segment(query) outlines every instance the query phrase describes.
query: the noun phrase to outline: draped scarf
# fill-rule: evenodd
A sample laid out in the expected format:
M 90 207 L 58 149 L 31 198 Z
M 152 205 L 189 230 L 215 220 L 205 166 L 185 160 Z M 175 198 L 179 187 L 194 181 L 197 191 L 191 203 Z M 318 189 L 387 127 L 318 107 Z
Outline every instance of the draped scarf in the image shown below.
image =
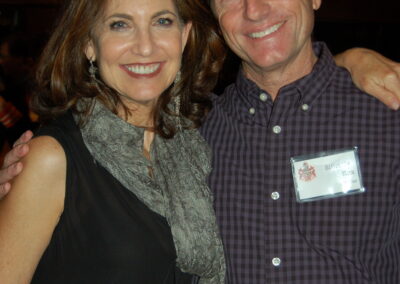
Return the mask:
M 217 226 L 216 219 L 212 204 L 212 195 L 206 183 L 206 178 L 211 169 L 210 162 L 211 151 L 206 143 L 197 130 L 181 130 L 171 139 L 164 139 L 156 134 L 152 143 L 150 152 L 151 160 L 146 159 L 143 154 L 144 129 L 131 125 L 114 114 L 100 103 L 96 101 L 90 116 L 81 129 L 84 142 L 94 159 L 99 163 L 130 191 L 134 194 L 153 211 L 165 217 L 170 226 L 177 255 L 176 264 L 182 271 L 199 276 L 201 284 L 219 284 L 224 283 L 225 275 L 225 262 L 222 244 Z M 153 176 L 149 176 L 149 166 L 152 170 Z M 74 115 L 76 121 L 80 115 Z

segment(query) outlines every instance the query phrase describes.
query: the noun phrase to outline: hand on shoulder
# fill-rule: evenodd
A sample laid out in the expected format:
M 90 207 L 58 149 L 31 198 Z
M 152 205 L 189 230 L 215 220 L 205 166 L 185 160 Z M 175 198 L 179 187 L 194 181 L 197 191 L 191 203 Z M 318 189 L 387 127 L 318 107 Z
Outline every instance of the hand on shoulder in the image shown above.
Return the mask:
M 21 159 L 24 170 L 12 182 L 12 186 L 14 188 L 9 195 L 13 194 L 13 193 L 21 183 L 22 184 L 31 188 L 41 188 L 41 191 L 46 190 L 48 194 L 55 193 L 50 189 L 58 184 L 60 179 L 65 179 L 66 169 L 66 160 L 64 151 L 62 147 L 54 138 L 47 136 L 41 136 L 31 140 L 27 144 L 29 147 L 29 153 Z
M 335 58 L 337 64 L 346 68 L 351 74 L 354 82 L 359 88 L 375 97 L 391 108 L 395 110 L 399 109 L 400 105 L 400 63 L 391 60 L 372 50 L 361 48 L 352 48 L 341 54 L 338 54 Z
M 20 161 L 29 151 L 29 147 L 27 143 L 33 136 L 32 131 L 26 131 L 14 144 L 12 150 L 6 154 L 2 165 L 0 171 L 0 200 L 10 191 L 11 185 L 10 181 L 22 171 L 23 167 L 22 163 Z

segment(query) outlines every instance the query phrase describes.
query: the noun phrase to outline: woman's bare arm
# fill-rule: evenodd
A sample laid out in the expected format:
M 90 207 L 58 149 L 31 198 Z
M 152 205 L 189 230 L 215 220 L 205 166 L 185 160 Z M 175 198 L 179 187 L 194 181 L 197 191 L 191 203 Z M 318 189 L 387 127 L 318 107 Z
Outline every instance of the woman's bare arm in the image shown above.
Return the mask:
M 21 160 L 25 170 L 17 176 L 12 184 L 13 190 L 0 201 L 0 278 L 2 283 L 13 284 L 30 283 L 32 277 L 39 261 L 50 240 L 55 227 L 63 210 L 65 191 L 66 169 L 66 159 L 63 149 L 57 141 L 50 137 L 33 138 L 29 143 L 29 154 Z

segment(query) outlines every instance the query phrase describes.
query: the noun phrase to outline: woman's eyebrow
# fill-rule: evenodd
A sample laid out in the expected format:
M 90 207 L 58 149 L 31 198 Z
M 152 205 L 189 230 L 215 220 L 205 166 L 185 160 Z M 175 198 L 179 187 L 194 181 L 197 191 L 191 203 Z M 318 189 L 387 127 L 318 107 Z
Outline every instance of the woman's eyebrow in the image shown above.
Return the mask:
M 177 14 L 169 10 L 162 10 L 158 12 L 153 15 L 153 18 L 163 15 L 167 14 L 171 14 L 175 16 L 176 17 L 178 17 Z
M 106 18 L 106 20 L 113 18 L 122 18 L 130 20 L 132 20 L 132 16 L 128 15 L 129 14 L 120 13 L 117 13 L 113 14 Z

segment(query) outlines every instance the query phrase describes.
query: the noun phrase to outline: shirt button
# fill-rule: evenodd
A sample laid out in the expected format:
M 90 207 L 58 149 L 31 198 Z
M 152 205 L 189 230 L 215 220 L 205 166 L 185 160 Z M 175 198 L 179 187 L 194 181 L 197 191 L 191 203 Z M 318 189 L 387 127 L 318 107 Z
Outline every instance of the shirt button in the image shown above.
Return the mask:
M 303 104 L 301 107 L 302 110 L 306 112 L 307 111 L 309 110 L 309 105 L 307 104 Z
M 278 200 L 280 198 L 280 194 L 277 192 L 272 192 L 271 194 L 271 198 L 274 200 Z
M 261 101 L 265 102 L 266 100 L 267 102 L 268 97 L 269 96 L 265 93 L 261 93 L 259 97 Z
M 255 108 L 250 108 L 249 111 L 250 114 L 254 115 L 256 111 Z
M 276 267 L 280 266 L 281 264 L 281 259 L 276 257 L 272 259 L 272 264 Z
M 281 133 L 282 130 L 280 126 L 278 125 L 277 125 L 272 128 L 274 129 L 272 129 L 275 134 L 277 134 Z

